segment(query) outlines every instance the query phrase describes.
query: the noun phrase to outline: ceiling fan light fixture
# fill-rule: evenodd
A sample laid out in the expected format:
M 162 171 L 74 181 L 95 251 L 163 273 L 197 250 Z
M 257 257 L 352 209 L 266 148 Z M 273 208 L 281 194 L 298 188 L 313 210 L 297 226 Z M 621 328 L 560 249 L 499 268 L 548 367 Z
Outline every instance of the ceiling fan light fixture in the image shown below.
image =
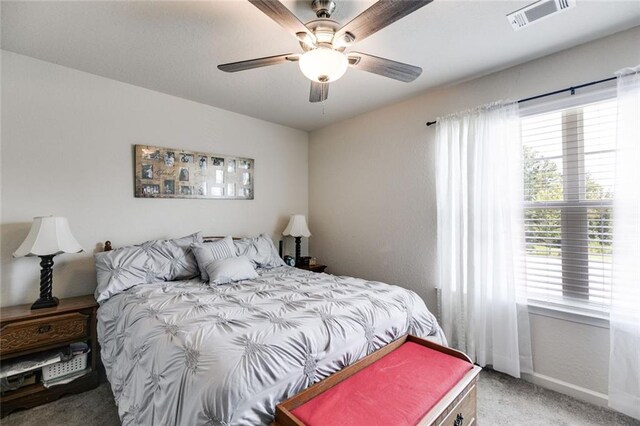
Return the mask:
M 344 75 L 348 67 L 348 61 L 347 56 L 340 52 L 327 47 L 318 47 L 317 49 L 311 50 L 304 53 L 299 60 L 299 65 L 302 72 L 307 78 L 313 81 L 321 83 L 326 83 L 335 81 Z
M 331 17 L 334 10 L 336 0 L 312 0 L 312 8 L 318 17 L 304 24 L 279 0 L 249 0 L 249 2 L 271 19 L 297 38 L 304 53 L 300 55 L 292 53 L 277 55 L 217 65 L 219 70 L 226 72 L 235 72 L 285 63 L 298 60 L 301 71 L 311 82 L 309 97 L 311 103 L 322 102 L 327 99 L 329 84 L 343 76 L 349 66 L 364 71 L 403 82 L 411 82 L 420 76 L 423 70 L 419 67 L 363 53 L 355 52 L 343 53 L 355 43 L 361 41 L 432 2 L 434 0 L 379 0 L 343 26 Z M 540 0 L 537 2 L 574 2 L 578 0 Z

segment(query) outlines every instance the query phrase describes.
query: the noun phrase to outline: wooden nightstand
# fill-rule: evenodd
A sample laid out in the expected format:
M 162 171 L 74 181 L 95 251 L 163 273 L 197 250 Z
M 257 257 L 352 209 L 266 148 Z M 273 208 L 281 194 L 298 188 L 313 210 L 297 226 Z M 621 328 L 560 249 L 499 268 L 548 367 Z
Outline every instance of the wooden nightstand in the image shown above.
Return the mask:
M 78 393 L 97 387 L 99 383 L 98 369 L 99 355 L 96 327 L 96 313 L 98 305 L 92 295 L 61 299 L 57 307 L 30 310 L 31 304 L 0 308 L 0 361 L 4 362 L 10 359 L 64 346 L 75 342 L 84 341 L 88 343 L 91 350 L 88 355 L 87 366 L 91 366 L 92 372 L 67 384 L 45 388 L 41 382 L 24 386 L 14 391 L 8 391 L 0 397 L 0 409 L 2 417 L 19 408 L 28 408 L 52 401 L 65 394 Z
M 324 272 L 324 270 L 328 267 L 325 265 L 299 265 L 301 266 L 296 266 L 297 268 L 314 272 L 320 273 Z

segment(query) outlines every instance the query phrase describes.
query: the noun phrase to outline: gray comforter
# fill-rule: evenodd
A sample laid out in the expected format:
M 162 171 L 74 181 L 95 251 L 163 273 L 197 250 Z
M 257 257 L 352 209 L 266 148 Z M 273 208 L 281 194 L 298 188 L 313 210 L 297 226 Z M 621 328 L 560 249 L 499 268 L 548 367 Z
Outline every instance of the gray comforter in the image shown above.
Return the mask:
M 280 267 L 270 270 L 260 270 L 260 279 L 213 287 L 199 281 L 183 281 L 138 285 L 107 300 L 98 310 L 98 332 L 102 357 L 123 424 L 164 425 L 257 425 L 272 422 L 276 404 L 407 333 L 444 342 L 444 336 L 434 317 L 415 293 L 395 286 L 352 278 L 312 273 L 289 267 Z

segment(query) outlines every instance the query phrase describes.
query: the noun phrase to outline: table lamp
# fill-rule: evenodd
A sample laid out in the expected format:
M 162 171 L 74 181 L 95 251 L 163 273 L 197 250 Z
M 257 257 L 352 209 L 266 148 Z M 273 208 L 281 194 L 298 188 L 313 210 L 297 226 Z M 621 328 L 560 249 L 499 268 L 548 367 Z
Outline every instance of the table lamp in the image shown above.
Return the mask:
M 307 226 L 306 219 L 304 215 L 300 214 L 295 214 L 290 216 L 290 220 L 287 226 L 283 232 L 283 236 L 291 236 L 295 237 L 295 243 L 296 247 L 295 258 L 296 264 L 298 267 L 299 263 L 300 255 L 301 237 L 310 237 L 311 234 Z
M 25 257 L 38 256 L 41 258 L 40 291 L 40 297 L 31 307 L 31 309 L 37 309 L 58 306 L 58 298 L 52 296 L 53 257 L 62 253 L 81 253 L 83 249 L 72 235 L 66 218 L 60 217 L 46 216 L 48 217 L 35 217 L 30 230 L 25 240 L 13 254 L 13 257 Z

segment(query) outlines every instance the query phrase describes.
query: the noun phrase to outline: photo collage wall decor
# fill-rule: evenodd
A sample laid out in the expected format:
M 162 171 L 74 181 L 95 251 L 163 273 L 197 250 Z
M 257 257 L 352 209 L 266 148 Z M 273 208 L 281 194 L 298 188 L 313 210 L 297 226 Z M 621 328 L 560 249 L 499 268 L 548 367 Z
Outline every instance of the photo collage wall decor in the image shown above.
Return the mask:
M 254 159 L 222 155 L 143 145 L 135 145 L 135 197 L 152 198 L 192 198 L 253 200 L 254 196 L 253 188 L 254 172 Z

